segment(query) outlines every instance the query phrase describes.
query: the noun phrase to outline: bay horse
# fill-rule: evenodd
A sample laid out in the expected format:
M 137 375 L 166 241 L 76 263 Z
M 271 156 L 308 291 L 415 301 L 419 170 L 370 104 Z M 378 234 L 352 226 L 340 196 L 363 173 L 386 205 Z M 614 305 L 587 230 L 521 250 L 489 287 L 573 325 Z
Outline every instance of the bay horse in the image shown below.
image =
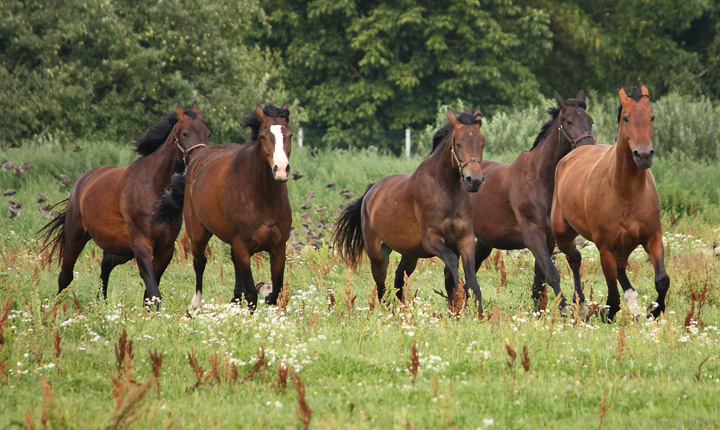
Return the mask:
M 51 246 L 50 258 L 56 254 L 61 263 L 61 271 L 58 278 L 59 294 L 72 282 L 75 263 L 86 243 L 91 239 L 103 250 L 101 269 L 102 295 L 106 299 L 110 273 L 116 266 L 136 258 L 140 275 L 145 285 L 144 302 L 146 306 L 154 302 L 159 307 L 162 298 L 158 284 L 174 253 L 174 243 L 182 224 L 158 225 L 152 222 L 153 206 L 169 186 L 173 173 L 182 172 L 192 152 L 207 145 L 210 132 L 205 125 L 197 103 L 193 103 L 191 110 L 184 111 L 179 101 L 175 110 L 168 112 L 160 123 L 149 129 L 146 135 L 135 142 L 135 151 L 142 156 L 128 166 L 99 166 L 88 171 L 78 179 L 63 211 L 38 232 L 44 235 L 44 250 Z
M 196 292 L 187 310 L 191 312 L 202 307 L 203 274 L 207 261 L 205 251 L 209 240 L 214 235 L 231 246 L 231 256 L 235 270 L 234 303 L 246 300 L 251 311 L 256 308 L 258 294 L 250 266 L 250 257 L 259 251 L 268 251 L 273 289 L 265 298 L 266 304 L 275 304 L 283 285 L 286 249 L 291 227 L 291 212 L 286 183 L 288 176 L 292 133 L 288 127 L 289 111 L 286 103 L 279 108 L 271 103 L 262 108 L 257 104 L 254 113 L 243 119 L 244 125 L 252 130 L 248 141 L 243 144 L 227 144 L 214 146 L 197 155 L 189 164 L 185 176 L 175 175 L 171 188 L 159 203 L 156 221 L 174 223 L 184 214 L 186 232 L 190 238 L 196 282 Z
M 608 286 L 608 319 L 612 320 L 621 307 L 617 283 L 619 279 L 629 311 L 636 316 L 639 312 L 637 301 L 638 294 L 633 288 L 626 274 L 628 257 L 638 245 L 643 245 L 655 269 L 655 287 L 658 293 L 657 306 L 651 313 L 656 319 L 665 309 L 665 300 L 670 281 L 665 269 L 659 204 L 655 182 L 650 169 L 654 153 L 652 142 L 654 116 L 650 106 L 648 90 L 643 84 L 639 90 L 634 86 L 628 96 L 622 87 L 619 91 L 618 131 L 616 144 L 612 145 L 585 146 L 572 152 L 558 163 L 551 217 L 553 231 L 559 248 L 566 256 L 573 273 L 576 291 L 579 291 L 581 257 L 572 240 L 579 234 L 595 243 L 599 251 L 602 269 Z M 579 298 L 580 304 L 585 300 L 580 290 Z
M 396 296 L 402 301 L 402 288 L 405 277 L 413 273 L 419 258 L 439 257 L 443 260 L 452 278 L 454 292 L 458 288 L 458 254 L 462 257 L 468 286 L 475 295 L 480 311 L 482 311 L 482 297 L 475 274 L 475 239 L 472 227 L 472 210 L 469 193 L 477 192 L 484 180 L 481 164 L 485 139 L 480 130 L 482 116 L 479 108 L 456 116 L 450 108 L 447 112 L 448 122 L 434 135 L 432 152 L 420 164 L 414 173 L 392 175 L 370 185 L 364 194 L 345 209 L 335 224 L 333 242 L 341 258 L 354 269 L 359 263 L 365 250 L 370 260 L 371 269 L 379 297 L 383 299 L 390 251 L 394 250 L 402 255 L 395 277 Z M 454 294 L 448 294 L 448 300 L 452 306 Z
M 495 248 L 506 250 L 528 248 L 535 258 L 534 279 L 531 295 L 535 301 L 539 301 L 545 280 L 561 299 L 560 306 L 565 310 L 566 302 L 560 288 L 560 274 L 550 258 L 555 245 L 550 225 L 550 214 L 555 177 L 555 169 L 558 162 L 578 145 L 595 143 L 591 132 L 593 120 L 586 112 L 585 93 L 581 89 L 575 99 L 565 100 L 555 91 L 556 106 L 546 111 L 552 117 L 544 123 L 530 150 L 522 153 L 510 165 L 483 159 L 482 166 L 485 182 L 478 192 L 471 195 L 474 231 L 477 241 L 475 256 L 475 271 Z M 453 280 L 446 270 L 446 288 L 449 294 Z

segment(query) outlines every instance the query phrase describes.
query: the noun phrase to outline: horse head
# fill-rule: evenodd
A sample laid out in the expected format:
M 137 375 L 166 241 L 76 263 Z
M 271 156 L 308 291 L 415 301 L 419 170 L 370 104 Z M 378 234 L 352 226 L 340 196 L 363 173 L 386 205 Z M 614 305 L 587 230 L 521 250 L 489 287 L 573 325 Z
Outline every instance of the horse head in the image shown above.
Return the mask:
M 593 119 L 586 113 L 585 95 L 584 91 L 580 90 L 575 99 L 570 99 L 566 101 L 555 90 L 555 98 L 560 109 L 558 116 L 559 125 L 558 130 L 562 136 L 568 140 L 573 149 L 577 146 L 594 143 L 596 141 L 591 133 Z
M 652 147 L 653 125 L 654 116 L 649 103 L 649 91 L 645 85 L 641 85 L 640 92 L 637 87 L 633 87 L 629 96 L 622 87 L 619 91 L 619 96 L 621 103 L 618 116 L 619 128 L 618 140 L 620 140 L 620 136 L 624 136 L 627 141 L 628 147 L 632 154 L 633 160 L 639 169 L 646 169 L 651 167 L 654 151 Z
M 453 156 L 454 163 L 457 163 L 460 179 L 465 185 L 468 192 L 477 192 L 484 180 L 481 165 L 485 143 L 485 139 L 480 130 L 482 122 L 482 115 L 479 108 L 475 108 L 469 113 L 462 113 L 458 118 L 450 108 L 447 109 L 447 118 L 453 129 L 450 145 Z
M 279 182 L 286 182 L 290 171 L 289 160 L 291 149 L 291 140 L 293 133 L 289 128 L 287 116 L 274 116 L 266 114 L 259 104 L 256 105 L 255 114 L 260 123 L 258 134 L 258 139 L 275 180 Z M 287 102 L 281 106 L 280 111 L 288 111 Z
M 178 149 L 178 159 L 182 160 L 183 164 L 187 165 L 187 158 L 192 151 L 199 148 L 206 147 L 210 133 L 209 129 L 205 125 L 197 102 L 193 102 L 191 110 L 186 113 L 183 109 L 181 103 L 178 101 L 175 112 L 177 116 L 177 122 L 174 128 L 174 142 Z

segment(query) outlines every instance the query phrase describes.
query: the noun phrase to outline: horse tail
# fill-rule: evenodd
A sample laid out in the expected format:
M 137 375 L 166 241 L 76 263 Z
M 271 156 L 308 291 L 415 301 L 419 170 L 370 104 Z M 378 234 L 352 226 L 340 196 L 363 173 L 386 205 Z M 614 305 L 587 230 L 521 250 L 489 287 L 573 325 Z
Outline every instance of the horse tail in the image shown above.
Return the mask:
M 171 184 L 157 204 L 157 210 L 153 216 L 153 222 L 169 224 L 174 224 L 181 220 L 183 209 L 186 180 L 185 176 L 179 173 L 175 173 L 172 177 Z
M 48 258 L 48 262 L 52 262 L 53 255 L 57 255 L 58 261 L 61 262 L 63 258 L 65 245 L 65 224 L 67 212 L 67 206 L 49 222 L 42 227 L 36 234 L 42 236 L 42 247 L 39 252 L 40 254 L 50 247 L 50 254 Z M 69 199 L 65 199 L 52 206 L 51 210 L 62 204 L 66 204 Z
M 361 214 L 363 199 L 373 184 L 370 184 L 364 194 L 346 207 L 334 225 L 333 238 L 333 244 L 343 261 L 354 269 L 359 264 L 365 249 L 365 245 L 362 230 L 362 212 Z

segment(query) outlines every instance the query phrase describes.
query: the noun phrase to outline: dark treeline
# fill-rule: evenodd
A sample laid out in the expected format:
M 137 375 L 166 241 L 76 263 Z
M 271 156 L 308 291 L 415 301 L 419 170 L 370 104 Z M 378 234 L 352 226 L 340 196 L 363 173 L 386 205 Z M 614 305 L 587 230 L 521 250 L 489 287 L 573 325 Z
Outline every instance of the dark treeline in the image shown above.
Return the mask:
M 214 134 L 214 142 L 242 140 L 245 134 L 237 120 L 256 103 L 289 101 L 294 107 L 294 123 L 317 129 L 354 129 L 365 130 L 422 128 L 433 122 L 439 105 L 461 101 L 467 106 L 480 105 L 487 116 L 534 104 L 558 91 L 569 96 L 581 88 L 607 96 L 620 86 L 646 83 L 655 99 L 669 93 L 714 101 L 720 97 L 720 0 L 561 0 L 456 0 L 434 1 L 286 0 L 182 1 L 92 0 L 8 1 L 0 8 L 0 96 L 3 112 L 0 130 L 5 141 L 39 138 L 129 138 L 142 131 L 179 100 L 188 104 L 197 99 Z

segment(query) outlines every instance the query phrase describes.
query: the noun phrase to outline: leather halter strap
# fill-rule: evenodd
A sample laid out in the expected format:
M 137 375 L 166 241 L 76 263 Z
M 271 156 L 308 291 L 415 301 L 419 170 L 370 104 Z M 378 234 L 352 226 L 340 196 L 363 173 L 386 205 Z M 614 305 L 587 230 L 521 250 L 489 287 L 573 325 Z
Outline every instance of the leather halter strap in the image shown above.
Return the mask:
M 455 151 L 455 140 L 453 135 L 451 147 L 451 152 L 453 160 L 458 164 L 458 169 L 460 178 L 460 182 L 463 182 L 463 178 L 462 169 L 472 162 L 482 163 L 482 159 L 472 158 L 464 162 L 461 162 L 458 157 Z
M 182 151 L 183 155 L 183 162 L 186 168 L 187 166 L 187 159 L 191 152 L 196 149 L 202 147 L 206 147 L 209 145 L 203 144 L 197 144 L 187 149 L 185 149 L 179 144 L 179 140 L 178 139 L 177 134 L 175 134 L 174 138 L 176 146 Z
M 596 142 L 596 138 L 588 131 L 586 131 L 582 134 L 574 139 L 570 137 L 561 124 L 560 123 L 558 130 L 571 144 L 572 149 L 575 149 L 577 147 L 577 143 L 586 138 L 592 138 Z

